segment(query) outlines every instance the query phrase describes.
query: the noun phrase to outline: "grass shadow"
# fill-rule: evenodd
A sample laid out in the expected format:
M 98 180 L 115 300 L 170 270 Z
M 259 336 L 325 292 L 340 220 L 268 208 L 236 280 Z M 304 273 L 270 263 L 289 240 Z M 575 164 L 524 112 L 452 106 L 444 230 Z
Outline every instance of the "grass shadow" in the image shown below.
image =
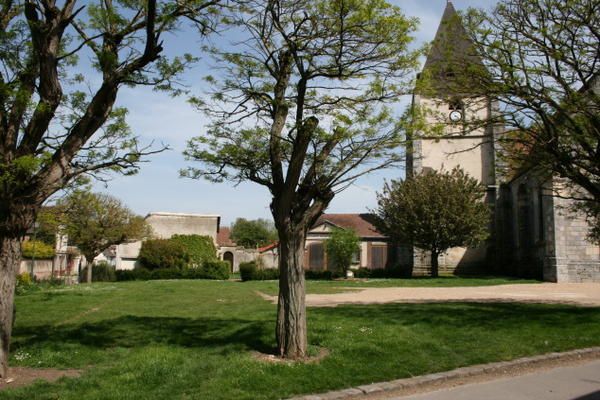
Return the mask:
M 117 318 L 97 322 L 63 326 L 43 325 L 16 328 L 14 332 L 15 339 L 12 346 L 14 350 L 32 345 L 69 344 L 77 344 L 101 349 L 116 347 L 134 348 L 155 344 L 162 344 L 186 347 L 216 347 L 226 351 L 238 351 L 243 348 L 264 352 L 272 351 L 273 343 L 267 342 L 272 326 L 263 322 L 237 319 L 199 318 L 198 319 L 171 317 L 145 317 L 128 315 Z

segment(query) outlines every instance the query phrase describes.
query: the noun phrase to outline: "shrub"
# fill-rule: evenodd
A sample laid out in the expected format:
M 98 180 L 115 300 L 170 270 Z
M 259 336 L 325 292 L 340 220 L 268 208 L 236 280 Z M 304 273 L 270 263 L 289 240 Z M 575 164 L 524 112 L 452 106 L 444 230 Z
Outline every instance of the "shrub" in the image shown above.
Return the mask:
M 159 268 L 151 271 L 144 268 L 138 268 L 131 270 L 121 270 L 115 272 L 117 281 L 149 280 L 172 279 L 204 279 L 225 280 L 229 278 L 229 263 L 218 261 L 207 262 L 202 268 L 185 269 L 173 268 Z
M 371 270 L 367 268 L 359 268 L 355 270 L 353 270 L 354 276 L 356 278 L 367 278 L 371 277 Z
M 117 280 L 116 275 L 115 267 L 111 265 L 105 261 L 102 261 L 92 266 L 92 282 L 113 282 Z M 84 281 L 86 279 L 88 266 L 82 269 L 82 272 L 80 276 L 80 280 Z
M 195 271 L 205 275 L 198 279 L 210 279 L 225 280 L 229 279 L 230 271 L 230 265 L 227 261 L 214 260 L 212 261 L 208 261 L 203 264 L 201 268 L 200 268 Z
M 117 270 L 116 273 L 116 280 L 119 281 L 127 281 L 140 280 L 136 278 L 138 278 L 139 272 L 136 272 L 136 270 Z
M 190 262 L 190 256 L 185 247 L 182 243 L 167 239 L 153 239 L 151 240 L 143 241 L 138 260 L 147 270 L 164 269 L 182 269 L 187 267 Z
M 183 245 L 190 258 L 190 265 L 195 268 L 200 267 L 207 262 L 217 260 L 216 249 L 213 240 L 210 236 L 192 235 L 174 235 L 170 240 Z
M 279 279 L 279 269 L 260 269 L 255 261 L 251 261 L 253 262 L 240 263 L 240 276 L 242 281 L 257 280 L 274 280 Z
M 17 274 L 17 278 L 15 290 L 16 294 L 22 294 L 32 289 L 35 285 L 29 273 L 25 272 L 18 275 Z
M 326 270 L 319 271 L 317 270 L 306 270 L 305 273 L 305 279 L 310 280 L 332 280 L 333 278 L 340 277 L 340 275 L 332 271 Z
M 248 262 L 240 263 L 239 266 L 240 276 L 242 281 L 247 281 L 251 280 L 257 269 L 256 263 L 252 261 L 253 262 Z
M 55 251 L 52 246 L 40 241 L 34 240 L 36 241 L 31 240 L 22 243 L 22 257 L 30 259 L 34 257 L 38 259 L 52 259 L 55 255 Z

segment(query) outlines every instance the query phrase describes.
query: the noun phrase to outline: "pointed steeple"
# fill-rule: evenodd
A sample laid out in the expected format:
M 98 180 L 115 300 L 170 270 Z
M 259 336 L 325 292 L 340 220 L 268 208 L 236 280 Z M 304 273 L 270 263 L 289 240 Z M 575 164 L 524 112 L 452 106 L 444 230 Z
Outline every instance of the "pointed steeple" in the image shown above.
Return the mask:
M 445 94 L 459 94 L 447 92 L 455 92 L 457 88 L 453 84 L 458 83 L 457 75 L 465 70 L 470 66 L 483 66 L 481 60 L 477 55 L 473 43 L 469 37 L 463 25 L 461 18 L 454 7 L 451 1 L 448 1 L 439 26 L 424 66 L 422 73 L 430 78 L 430 89 L 433 89 L 439 95 L 441 91 Z

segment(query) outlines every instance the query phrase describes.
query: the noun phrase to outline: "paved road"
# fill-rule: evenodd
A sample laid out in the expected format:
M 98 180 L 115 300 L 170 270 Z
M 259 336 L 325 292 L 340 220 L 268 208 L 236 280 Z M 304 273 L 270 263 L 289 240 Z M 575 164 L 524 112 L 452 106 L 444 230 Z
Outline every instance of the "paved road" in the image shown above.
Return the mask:
M 600 360 L 569 367 L 562 367 L 513 378 L 501 379 L 483 383 L 466 385 L 424 394 L 401 397 L 392 397 L 391 400 L 539 400 L 600 400 Z

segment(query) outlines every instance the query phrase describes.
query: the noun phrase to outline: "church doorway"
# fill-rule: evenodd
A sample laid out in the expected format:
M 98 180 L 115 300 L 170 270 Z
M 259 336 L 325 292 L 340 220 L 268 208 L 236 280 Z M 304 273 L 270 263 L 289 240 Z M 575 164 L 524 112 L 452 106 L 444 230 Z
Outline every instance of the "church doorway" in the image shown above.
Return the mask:
M 223 254 L 223 260 L 229 263 L 230 267 L 230 272 L 234 273 L 233 272 L 234 260 L 234 256 L 232 252 L 228 251 Z

